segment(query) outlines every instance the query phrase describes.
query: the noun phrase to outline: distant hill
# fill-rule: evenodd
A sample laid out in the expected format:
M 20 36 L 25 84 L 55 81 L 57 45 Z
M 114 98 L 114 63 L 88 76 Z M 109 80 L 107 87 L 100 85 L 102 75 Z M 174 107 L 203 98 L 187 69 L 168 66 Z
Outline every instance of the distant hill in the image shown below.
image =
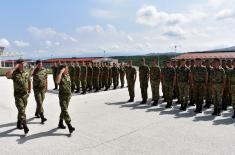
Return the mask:
M 235 51 L 235 46 L 230 47 L 221 49 L 212 50 L 215 51 Z
M 144 55 L 147 56 L 175 56 L 179 54 L 180 53 L 173 52 L 170 52 L 166 53 L 151 53 Z

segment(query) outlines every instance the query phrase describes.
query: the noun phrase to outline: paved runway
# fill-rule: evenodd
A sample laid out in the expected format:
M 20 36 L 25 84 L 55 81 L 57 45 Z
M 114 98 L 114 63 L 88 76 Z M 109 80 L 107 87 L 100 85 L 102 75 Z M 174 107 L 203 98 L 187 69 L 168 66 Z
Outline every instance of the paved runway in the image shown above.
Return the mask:
M 77 95 L 72 97 L 69 109 L 72 120 L 72 124 L 76 127 L 76 131 L 70 137 L 67 130 L 58 130 L 57 127 L 60 110 L 57 93 L 51 90 L 53 87 L 51 76 L 49 79 L 49 93 L 47 93 L 44 107 L 45 111 L 45 115 L 48 119 L 45 125 L 41 125 L 39 119 L 34 119 L 35 103 L 33 94 L 30 95 L 27 110 L 27 116 L 30 130 L 28 135 L 24 138 L 23 131 L 15 130 L 17 112 L 14 104 L 13 91 L 13 85 L 11 80 L 1 77 L 0 82 L 0 154 L 18 154 L 48 154 L 105 155 L 140 155 L 163 154 L 177 154 L 181 155 L 198 154 L 214 154 L 235 154 L 235 121 L 231 119 L 231 115 L 232 109 L 223 113 L 221 117 L 211 117 L 212 109 L 207 110 L 202 114 L 193 114 L 194 107 L 190 108 L 187 112 L 180 112 L 177 105 L 170 110 L 164 110 L 165 103 L 157 107 L 152 107 L 148 105 L 139 105 L 140 99 L 139 83 L 136 84 L 136 103 L 126 103 L 128 96 L 127 88 L 83 95 Z M 151 96 L 150 88 L 149 90 L 149 96 Z

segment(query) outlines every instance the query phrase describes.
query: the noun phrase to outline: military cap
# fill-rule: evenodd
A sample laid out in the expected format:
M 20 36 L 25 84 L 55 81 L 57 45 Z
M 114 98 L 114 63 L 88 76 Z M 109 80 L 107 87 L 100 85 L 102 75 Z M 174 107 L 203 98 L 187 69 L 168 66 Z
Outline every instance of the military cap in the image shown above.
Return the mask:
M 23 59 L 18 59 L 16 62 L 16 64 L 19 64 L 25 62 Z
M 36 64 L 42 63 L 42 60 L 36 60 Z

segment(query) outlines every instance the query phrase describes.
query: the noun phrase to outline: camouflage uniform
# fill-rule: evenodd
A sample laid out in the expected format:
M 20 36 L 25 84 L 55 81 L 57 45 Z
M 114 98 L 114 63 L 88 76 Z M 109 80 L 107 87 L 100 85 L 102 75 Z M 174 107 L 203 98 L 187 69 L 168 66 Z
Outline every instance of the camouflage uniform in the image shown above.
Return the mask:
M 177 75 L 178 75 L 177 77 L 179 89 L 179 99 L 181 103 L 181 110 L 186 110 L 187 106 L 188 106 L 189 90 L 190 78 L 189 80 L 190 70 L 188 67 L 183 66 L 179 68 L 178 67 Z
M 40 68 L 42 69 L 35 69 L 33 75 L 33 86 L 34 94 L 37 105 L 36 109 L 36 113 L 35 113 L 36 115 L 41 114 L 44 112 L 43 106 L 43 102 L 45 98 L 45 94 L 47 90 L 47 70 L 44 68 Z
M 87 92 L 86 91 L 87 85 L 87 67 L 85 66 L 81 66 L 81 72 L 80 76 L 82 88 L 83 93 Z
M 80 80 L 81 72 L 81 67 L 78 65 L 76 65 L 75 68 L 75 82 L 77 90 L 77 92 L 80 92 L 80 88 L 81 78 Z
M 196 108 L 195 112 L 201 112 L 202 110 L 203 100 L 205 96 L 205 94 L 207 79 L 208 75 L 206 67 L 202 66 L 199 66 L 195 67 L 191 70 L 193 79 L 193 85 L 194 99 L 196 103 Z
M 147 65 L 143 65 L 139 67 L 139 77 L 141 92 L 142 98 L 144 102 L 146 102 L 148 97 L 147 91 L 148 89 L 149 76 L 150 70 L 148 66 Z
M 123 88 L 125 84 L 125 71 L 124 67 L 120 66 L 119 69 L 120 76 L 121 86 Z
M 118 68 L 115 66 L 114 65 L 111 69 L 112 73 L 112 77 L 114 89 L 116 89 L 116 88 L 118 85 L 118 79 L 119 75 L 118 77 L 119 73 Z
M 93 80 L 92 78 L 93 82 L 93 88 L 96 89 L 97 92 L 99 89 L 99 83 L 100 71 L 99 67 L 95 66 L 94 68 L 93 66 Z
M 127 72 L 126 76 L 127 75 L 128 90 L 130 98 L 130 99 L 134 99 L 135 95 L 135 81 L 134 77 L 136 76 L 136 69 L 133 67 L 128 67 Z
M 163 71 L 163 80 L 164 94 L 165 92 L 164 97 L 166 98 L 167 106 L 167 107 L 171 107 L 173 98 L 174 96 L 173 97 L 174 93 L 173 95 L 174 84 L 174 80 L 176 73 L 175 68 L 173 67 L 165 67 Z
M 189 99 L 190 101 L 189 105 L 194 106 L 195 102 L 194 90 L 192 86 L 190 85 L 189 95 Z M 190 66 L 189 68 L 191 72 L 192 72 L 192 71 L 195 67 L 194 66 Z
M 232 101 L 231 101 L 233 109 L 234 109 L 234 116 L 235 114 L 235 68 L 231 69 L 230 68 L 229 76 L 230 86 L 230 90 Z
M 92 89 L 92 84 L 93 72 L 93 68 L 89 66 L 87 68 L 87 88 L 90 92 Z
M 206 98 L 205 96 L 206 104 L 207 106 L 205 107 L 206 109 L 208 105 L 208 108 L 209 108 L 212 102 L 212 95 L 211 84 L 211 80 L 212 76 L 211 78 L 211 73 L 213 69 L 211 66 L 207 66 L 209 67 L 206 67 L 208 74 L 208 80 L 206 88 Z
M 230 70 L 232 70 L 228 67 L 224 67 L 223 69 L 224 69 L 226 76 L 226 82 L 222 98 L 222 110 L 227 110 L 227 106 L 231 104 L 231 94 L 229 90 L 229 78 Z
M 110 66 L 109 68 L 109 74 L 108 81 L 109 89 L 111 87 L 112 83 L 112 70 Z
M 101 66 L 98 68 L 100 69 L 99 80 L 99 89 L 103 88 L 104 87 L 103 82 L 103 78 L 102 80 L 103 76 L 103 67 Z
M 55 87 L 55 89 L 58 89 L 58 84 L 56 82 L 56 78 L 58 70 L 58 67 L 54 66 L 52 66 L 51 69 L 52 69 L 53 79 Z
M 68 113 L 68 108 L 71 97 L 71 83 L 70 76 L 68 75 L 62 75 L 61 80 L 59 86 L 59 98 L 60 106 L 61 110 L 60 119 L 65 121 L 68 125 L 69 123 L 70 125 L 71 119 Z
M 160 77 L 161 71 L 159 66 L 152 66 L 150 69 L 150 81 L 152 93 L 152 100 L 156 101 L 156 103 L 159 99 L 159 93 Z
M 71 91 L 73 92 L 75 89 L 76 84 L 75 81 L 76 81 L 75 78 L 75 66 L 71 65 L 67 68 L 69 69 L 69 74 L 71 82 Z
M 219 69 L 213 68 L 211 72 L 211 76 L 212 92 L 212 98 L 214 106 L 214 112 L 218 113 L 216 114 L 220 113 L 220 112 L 222 108 L 222 92 L 224 85 L 224 80 L 226 80 L 226 75 L 224 70 L 221 66 Z
M 14 86 L 14 90 L 15 104 L 18 110 L 18 121 L 23 122 L 21 123 L 26 122 L 26 116 L 25 109 L 26 111 L 27 102 L 29 95 L 28 93 L 30 81 L 30 76 L 28 72 L 26 71 L 21 71 L 17 69 L 17 70 L 14 71 L 12 75 L 12 78 Z
M 109 69 L 106 65 L 103 69 L 103 82 L 107 91 L 108 87 L 109 89 Z

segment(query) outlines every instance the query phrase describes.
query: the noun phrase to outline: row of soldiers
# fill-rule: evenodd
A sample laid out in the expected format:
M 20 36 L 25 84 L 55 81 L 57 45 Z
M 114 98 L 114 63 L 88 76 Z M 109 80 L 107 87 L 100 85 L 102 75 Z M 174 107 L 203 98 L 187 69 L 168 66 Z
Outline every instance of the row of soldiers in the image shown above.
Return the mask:
M 70 63 L 68 67 L 71 80 L 71 91 L 76 93 L 87 94 L 85 93 L 90 92 L 93 90 L 96 92 L 104 88 L 105 92 L 106 91 L 111 88 L 112 83 L 113 85 L 113 89 L 116 89 L 119 85 L 119 78 L 121 83 L 121 88 L 124 88 L 125 82 L 125 76 L 126 72 L 125 70 L 126 66 L 122 62 L 119 67 L 118 65 L 117 67 L 117 63 L 112 63 L 114 64 L 104 62 L 104 63 L 95 62 L 91 63 L 91 62 L 87 63 L 83 62 L 79 64 L 78 62 L 73 62 L 75 63 Z M 56 63 L 50 68 L 52 69 L 55 86 L 54 90 L 58 89 L 58 85 L 56 83 L 56 77 L 58 73 L 58 69 L 61 64 L 56 64 Z
M 221 60 L 216 58 L 212 61 L 207 60 L 203 61 L 199 58 L 189 61 L 183 59 L 178 61 L 179 62 L 169 60 L 163 62 L 163 66 L 161 68 L 157 65 L 157 61 L 153 60 L 151 67 L 148 67 L 145 62 L 144 57 L 141 61 L 141 65 L 139 68 L 139 75 L 140 87 L 142 96 L 142 100 L 141 104 L 146 104 L 148 96 L 147 92 L 149 80 L 151 85 L 152 93 L 153 106 L 157 106 L 159 98 L 159 90 L 160 82 L 162 85 L 162 89 L 164 101 L 167 102 L 166 108 L 171 108 L 172 106 L 173 99 L 178 99 L 177 103 L 182 105 L 179 110 L 186 111 L 188 106 L 192 106 L 196 105 L 195 113 L 201 113 L 203 108 L 207 109 L 214 105 L 214 112 L 211 114 L 215 115 L 220 116 L 222 111 L 227 110 L 227 107 L 232 105 L 234 109 L 234 113 L 232 118 L 235 118 L 235 60 L 231 61 Z M 135 97 L 130 95 L 130 99 L 129 102 L 133 102 Z M 132 64 L 131 60 L 129 63 L 129 69 L 133 68 L 131 64 Z M 128 90 L 133 94 L 134 89 L 129 88 Z

